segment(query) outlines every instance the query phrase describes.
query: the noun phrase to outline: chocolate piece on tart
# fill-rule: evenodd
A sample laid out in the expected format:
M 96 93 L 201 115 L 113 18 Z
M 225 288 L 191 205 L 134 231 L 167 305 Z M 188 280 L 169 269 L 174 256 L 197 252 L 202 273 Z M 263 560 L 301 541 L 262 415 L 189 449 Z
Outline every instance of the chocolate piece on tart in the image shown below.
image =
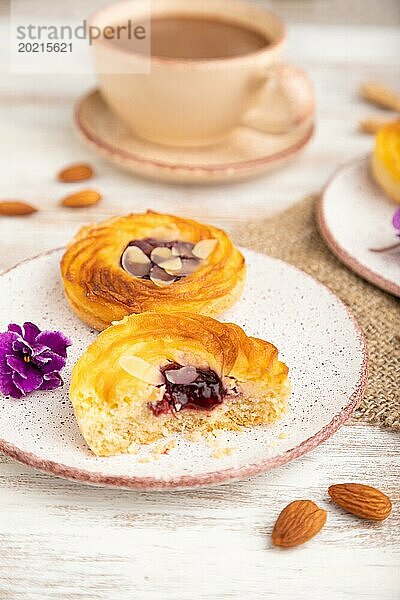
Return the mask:
M 205 239 L 195 243 L 176 240 L 168 241 L 159 240 L 152 238 L 131 241 L 121 256 L 121 266 L 126 272 L 135 277 L 151 280 L 157 286 L 164 287 L 173 283 L 196 272 L 204 263 L 215 248 L 218 242 L 216 239 Z

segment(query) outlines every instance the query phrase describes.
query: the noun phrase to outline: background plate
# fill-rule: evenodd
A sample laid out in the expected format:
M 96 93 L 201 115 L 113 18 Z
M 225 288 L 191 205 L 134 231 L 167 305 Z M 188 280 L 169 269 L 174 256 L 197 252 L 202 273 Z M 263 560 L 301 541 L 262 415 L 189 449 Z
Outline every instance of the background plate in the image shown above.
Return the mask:
M 213 449 L 204 442 L 190 442 L 179 437 L 177 447 L 158 460 L 142 461 L 151 456 L 152 446 L 146 446 L 138 455 L 98 458 L 91 453 L 80 434 L 68 397 L 68 388 L 72 366 L 96 334 L 77 319 L 64 298 L 59 271 L 59 261 L 63 250 L 56 250 L 20 264 L 0 277 L 0 330 L 4 330 L 9 322 L 33 321 L 42 329 L 60 329 L 72 338 L 73 342 L 64 374 L 65 386 L 51 393 L 38 392 L 21 401 L 0 397 L 0 450 L 22 462 L 57 475 L 94 484 L 146 489 L 178 488 L 218 483 L 259 473 L 296 458 L 325 440 L 349 417 L 362 395 L 366 380 L 366 351 L 364 338 L 357 324 L 344 305 L 326 288 L 299 270 L 281 261 L 244 249 L 248 267 L 248 277 L 243 297 L 237 305 L 223 316 L 223 320 L 236 322 L 248 332 L 277 344 L 282 359 L 288 364 L 293 388 L 288 415 L 278 423 L 241 432 L 224 434 L 222 443 L 235 449 L 231 455 L 220 458 L 213 458 Z
M 319 200 L 317 214 L 320 231 L 333 253 L 347 266 L 360 276 L 378 287 L 400 297 L 400 253 L 381 253 L 371 252 L 371 248 L 387 247 L 395 243 L 397 239 L 392 223 L 392 217 L 398 205 L 387 198 L 374 182 L 369 171 L 370 157 L 363 157 L 341 167 L 328 182 Z

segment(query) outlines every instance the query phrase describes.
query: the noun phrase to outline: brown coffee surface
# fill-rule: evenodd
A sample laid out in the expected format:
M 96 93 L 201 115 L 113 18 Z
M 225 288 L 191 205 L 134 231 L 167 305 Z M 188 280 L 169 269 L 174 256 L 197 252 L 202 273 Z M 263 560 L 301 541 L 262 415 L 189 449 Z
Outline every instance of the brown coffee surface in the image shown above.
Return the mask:
M 211 18 L 203 18 L 187 16 L 165 16 L 151 19 L 151 55 L 156 57 L 193 60 L 227 58 L 249 54 L 265 47 L 270 43 L 266 37 L 253 29 L 232 22 Z M 140 45 L 134 40 L 128 39 L 126 35 L 118 39 L 111 40 L 114 44 L 136 53 L 140 51 Z

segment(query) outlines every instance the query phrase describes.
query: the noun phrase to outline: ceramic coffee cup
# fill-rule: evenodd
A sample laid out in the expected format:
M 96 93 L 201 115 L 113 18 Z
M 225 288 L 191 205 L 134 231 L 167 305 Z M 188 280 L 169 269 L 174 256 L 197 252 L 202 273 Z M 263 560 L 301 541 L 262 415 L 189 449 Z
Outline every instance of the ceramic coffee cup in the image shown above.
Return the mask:
M 102 38 L 93 41 L 93 49 L 100 90 L 107 104 L 136 135 L 156 143 L 177 146 L 201 146 L 215 143 L 225 138 L 238 126 L 244 125 L 264 131 L 278 134 L 309 123 L 314 109 L 314 96 L 312 84 L 306 74 L 298 67 L 281 62 L 286 39 L 284 24 L 278 17 L 268 11 L 250 4 L 228 0 L 208 0 L 202 3 L 191 0 L 153 0 L 151 4 L 151 17 L 180 16 L 224 20 L 261 33 L 270 43 L 249 54 L 225 58 L 192 60 L 151 57 L 150 72 L 138 73 L 138 62 L 148 60 Z M 92 17 L 91 24 L 100 28 L 130 20 L 138 23 L 149 19 L 147 0 L 130 0 L 106 6 Z

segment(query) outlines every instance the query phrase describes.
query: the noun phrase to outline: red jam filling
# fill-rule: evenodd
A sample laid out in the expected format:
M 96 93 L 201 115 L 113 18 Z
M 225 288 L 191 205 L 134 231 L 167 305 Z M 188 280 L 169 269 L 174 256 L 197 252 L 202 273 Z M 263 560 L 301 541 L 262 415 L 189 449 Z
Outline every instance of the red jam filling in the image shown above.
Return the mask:
M 162 400 L 149 406 L 156 416 L 170 412 L 174 413 L 187 408 L 198 410 L 203 410 L 210 411 L 223 402 L 226 393 L 221 380 L 217 374 L 210 369 L 196 369 L 197 373 L 196 379 L 192 382 L 187 384 L 177 383 L 172 383 L 165 377 L 165 392 Z M 182 369 L 182 366 L 176 363 L 171 363 L 161 369 L 164 375 L 167 371 Z

